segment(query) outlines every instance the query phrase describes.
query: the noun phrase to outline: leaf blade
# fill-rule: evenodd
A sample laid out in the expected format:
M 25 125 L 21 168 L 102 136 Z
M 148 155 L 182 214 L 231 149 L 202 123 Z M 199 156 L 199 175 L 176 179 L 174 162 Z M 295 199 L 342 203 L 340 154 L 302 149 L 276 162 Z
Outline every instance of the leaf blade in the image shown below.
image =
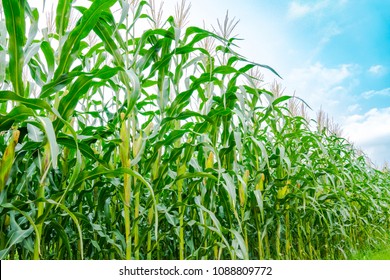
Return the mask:
M 6 26 L 9 36 L 8 52 L 9 56 L 9 69 L 11 80 L 15 93 L 20 96 L 24 96 L 24 87 L 23 83 L 22 76 L 24 61 L 24 54 L 23 47 L 25 44 L 25 25 L 24 10 L 25 0 L 16 1 L 12 0 L 3 0 L 3 8 L 6 20 Z

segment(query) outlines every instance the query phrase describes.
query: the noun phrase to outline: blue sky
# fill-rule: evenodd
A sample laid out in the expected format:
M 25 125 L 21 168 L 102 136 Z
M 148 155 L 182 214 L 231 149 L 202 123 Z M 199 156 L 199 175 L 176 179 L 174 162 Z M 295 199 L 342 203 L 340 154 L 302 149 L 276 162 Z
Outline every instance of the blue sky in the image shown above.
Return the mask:
M 272 1 L 260 0 L 192 0 L 190 24 L 200 25 L 204 20 L 208 26 L 212 25 L 216 26 L 216 19 L 223 19 L 228 9 L 230 17 L 240 20 L 236 32 L 243 41 L 239 42 L 241 54 L 254 61 L 267 64 L 276 69 L 283 78 L 281 82 L 286 94 L 295 94 L 305 100 L 313 108 L 313 117 L 321 107 L 332 118 L 343 127 L 344 136 L 369 155 L 373 162 L 380 166 L 386 161 L 390 161 L 390 1 L 378 0 L 344 0 L 288 1 L 276 0 Z M 271 82 L 277 77 L 266 75 L 267 81 Z M 176 1 L 166 0 L 167 7 Z

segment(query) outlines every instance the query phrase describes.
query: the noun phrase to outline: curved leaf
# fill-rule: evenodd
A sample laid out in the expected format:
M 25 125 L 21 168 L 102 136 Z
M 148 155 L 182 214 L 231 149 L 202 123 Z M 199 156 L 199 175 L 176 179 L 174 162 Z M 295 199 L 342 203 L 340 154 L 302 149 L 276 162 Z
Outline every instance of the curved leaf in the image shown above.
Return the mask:
M 52 123 L 49 118 L 45 117 L 38 117 L 42 124 L 46 133 L 47 138 L 50 146 L 51 158 L 53 169 L 57 169 L 57 160 L 59 152 L 58 144 L 57 143 L 56 136 Z
M 76 54 L 79 49 L 81 40 L 87 36 L 96 24 L 100 16 L 105 10 L 109 8 L 116 3 L 116 0 L 94 0 L 89 9 L 86 10 L 80 20 L 78 25 L 70 32 L 61 50 L 59 65 L 56 71 L 55 70 L 54 78 L 57 78 L 63 74 L 69 71 L 72 64 L 75 59 Z
M 4 131 L 10 129 L 14 122 L 21 122 L 29 118 L 29 117 L 34 116 L 34 111 L 31 109 L 23 105 L 21 105 L 14 107 L 11 111 L 11 112 L 4 116 L 0 114 L 0 131 Z

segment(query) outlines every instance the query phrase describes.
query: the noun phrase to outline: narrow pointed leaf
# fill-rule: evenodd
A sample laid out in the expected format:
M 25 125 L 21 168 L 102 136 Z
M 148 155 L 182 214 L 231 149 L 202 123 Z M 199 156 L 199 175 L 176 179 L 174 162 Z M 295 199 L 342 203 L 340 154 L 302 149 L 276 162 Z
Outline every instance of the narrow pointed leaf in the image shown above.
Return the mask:
M 56 169 L 57 167 L 58 158 L 59 150 L 56 138 L 56 135 L 54 130 L 53 125 L 49 118 L 45 117 L 38 117 L 38 118 L 41 122 L 45 130 L 46 135 L 49 143 L 50 145 L 51 158 L 53 169 Z
M 3 7 L 6 20 L 6 25 L 9 36 L 8 50 L 9 58 L 9 69 L 11 80 L 15 93 L 20 96 L 24 96 L 24 88 L 22 76 L 23 71 L 24 59 L 24 55 L 23 48 L 25 44 L 26 40 L 25 35 L 25 21 L 24 10 L 25 0 L 3 0 Z
M 19 229 L 21 230 L 15 230 L 11 232 L 9 241 L 8 242 L 6 245 L 6 249 L 1 250 L 0 253 L 0 260 L 4 259 L 7 254 L 12 247 L 13 246 L 23 241 L 29 236 L 30 236 L 34 229 L 31 226 L 29 229 L 25 230 Z
M 90 8 L 85 11 L 77 26 L 69 33 L 68 37 L 63 46 L 61 52 L 60 58 L 59 65 L 55 73 L 54 78 L 57 78 L 63 74 L 69 71 L 70 68 L 76 57 L 76 55 L 79 49 L 81 40 L 87 36 L 94 27 L 103 11 L 109 8 L 115 4 L 116 0 L 96 0 L 91 4 Z
M 21 122 L 27 119 L 32 116 L 34 116 L 34 111 L 31 109 L 23 105 L 22 105 L 14 107 L 11 111 L 11 112 L 4 116 L 0 114 L 0 131 L 2 131 L 10 129 L 14 122 Z
M 55 22 L 56 20 L 56 31 L 60 36 L 64 35 L 67 28 L 70 16 L 71 7 L 73 0 L 59 0 L 57 5 Z

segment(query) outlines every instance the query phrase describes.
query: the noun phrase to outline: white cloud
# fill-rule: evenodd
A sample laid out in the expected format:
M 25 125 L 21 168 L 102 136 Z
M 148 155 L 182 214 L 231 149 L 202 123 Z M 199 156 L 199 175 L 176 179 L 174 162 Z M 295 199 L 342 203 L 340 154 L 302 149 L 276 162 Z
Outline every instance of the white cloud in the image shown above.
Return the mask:
M 302 81 L 302 85 L 305 85 L 311 82 L 315 82 L 318 86 L 324 87 L 324 86 L 328 87 L 328 88 L 339 84 L 347 78 L 351 76 L 355 67 L 354 65 L 350 64 L 343 64 L 338 67 L 334 68 L 328 68 L 317 62 L 317 63 L 311 65 L 306 68 L 296 68 L 291 71 L 291 76 L 295 78 Z
M 310 12 L 310 10 L 311 10 L 309 5 L 302 5 L 296 2 L 292 2 L 289 7 L 288 14 L 289 17 L 292 18 L 299 18 L 304 16 Z
M 353 105 L 349 105 L 347 108 L 348 113 L 355 113 L 361 110 L 362 109 L 360 105 L 358 104 L 351 104 Z
M 368 71 L 369 73 L 375 76 L 381 76 L 386 73 L 386 68 L 382 65 L 374 65 L 372 66 L 368 69 Z
M 390 162 L 390 107 L 386 108 L 380 109 L 375 108 L 363 114 L 357 115 L 348 116 L 343 126 L 343 131 L 346 137 L 362 149 L 377 165 L 381 165 L 386 161 Z
M 285 84 L 288 90 L 295 91 L 296 95 L 304 99 L 314 111 L 313 114 L 317 112 L 321 108 L 338 122 L 342 115 L 346 113 L 346 108 L 357 103 L 350 95 L 351 90 L 355 85 L 355 74 L 358 69 L 358 66 L 351 64 L 344 64 L 333 68 L 329 68 L 319 63 L 316 63 L 304 68 L 295 68 L 288 74 L 285 80 Z
M 375 96 L 389 96 L 390 98 L 390 88 L 384 88 L 386 89 L 378 90 L 373 90 L 367 91 L 361 94 L 364 99 L 369 99 Z
M 294 1 L 290 2 L 288 9 L 287 16 L 287 18 L 292 19 L 292 20 L 301 18 L 310 14 L 314 14 L 315 13 L 326 9 L 327 11 L 343 9 L 348 2 L 348 0 L 331 0 L 333 1 L 325 0 L 321 0 L 319 1 L 306 1 L 310 3 L 311 4 L 303 3 L 300 1 Z
M 307 15 L 315 12 L 324 8 L 328 5 L 328 1 L 320 1 L 315 4 L 309 5 L 311 4 L 302 4 L 296 1 L 294 1 L 290 3 L 288 10 L 288 18 L 292 19 L 296 19 L 301 18 Z

